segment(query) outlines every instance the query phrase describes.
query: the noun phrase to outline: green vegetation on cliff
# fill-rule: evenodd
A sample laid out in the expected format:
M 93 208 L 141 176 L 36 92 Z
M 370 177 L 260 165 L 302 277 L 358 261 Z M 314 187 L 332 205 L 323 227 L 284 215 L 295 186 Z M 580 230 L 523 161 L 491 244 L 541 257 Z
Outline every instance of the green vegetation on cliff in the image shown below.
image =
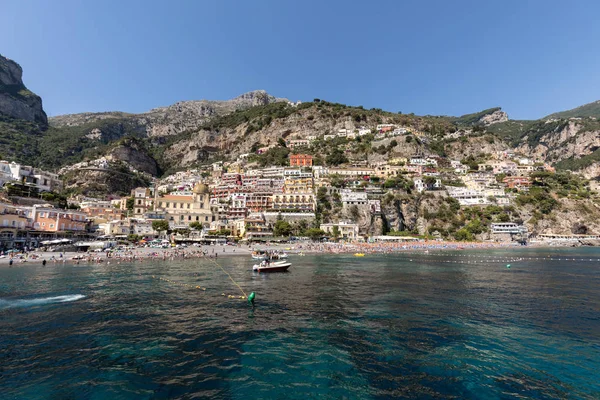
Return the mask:
M 591 117 L 600 118 L 600 100 L 590 103 L 568 110 L 551 114 L 543 118 L 545 119 L 567 118 L 586 117 Z

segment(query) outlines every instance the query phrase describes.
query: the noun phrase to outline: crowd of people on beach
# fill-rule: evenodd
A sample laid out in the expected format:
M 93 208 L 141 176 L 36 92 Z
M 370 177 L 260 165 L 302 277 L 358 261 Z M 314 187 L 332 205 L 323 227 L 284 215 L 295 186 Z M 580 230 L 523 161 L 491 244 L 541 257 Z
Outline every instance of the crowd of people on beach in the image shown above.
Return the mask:
M 275 244 L 267 243 L 263 245 L 237 244 L 233 246 L 221 245 L 209 245 L 194 247 L 175 247 L 162 249 L 147 248 L 143 247 L 108 249 L 101 252 L 92 252 L 70 253 L 56 252 L 52 253 L 31 251 L 11 252 L 0 255 L 3 259 L 8 257 L 10 266 L 13 262 L 24 263 L 28 262 L 57 263 L 73 262 L 77 265 L 81 262 L 90 263 L 111 263 L 132 262 L 148 260 L 167 260 L 201 258 L 218 258 L 220 254 L 229 256 L 234 255 L 249 255 L 255 248 L 285 250 L 293 253 L 330 254 L 358 253 L 371 254 L 390 254 L 406 251 L 452 250 L 514 247 L 520 245 L 513 243 L 430 241 L 420 241 L 416 242 L 378 242 L 374 243 L 364 242 L 341 242 L 337 243 L 327 242 L 303 242 L 291 244 Z
M 53 264 L 71 262 L 78 265 L 82 262 L 89 263 L 111 263 L 131 262 L 149 260 L 168 260 L 198 258 L 212 258 L 217 259 L 220 253 L 226 253 L 227 248 L 227 255 L 235 254 L 236 248 L 230 249 L 225 247 L 211 246 L 206 246 L 197 248 L 180 248 L 176 247 L 164 249 L 155 249 L 142 247 L 136 248 L 120 248 L 106 249 L 100 252 L 89 251 L 74 253 L 52 252 L 38 252 L 34 250 L 29 251 L 25 250 L 0 253 L 0 258 L 8 258 L 9 265 L 16 263 L 41 262 L 45 265 L 49 262 Z M 247 254 L 250 254 L 250 247 L 248 246 Z M 241 251 L 237 254 L 243 254 Z
M 303 245 L 303 249 L 310 252 L 327 253 L 354 253 L 377 254 L 387 254 L 405 251 L 453 250 L 496 248 L 503 248 L 519 246 L 520 245 L 515 243 L 479 242 L 460 242 L 438 241 L 421 241 L 417 242 L 397 242 L 393 243 L 387 242 L 378 242 L 374 243 L 362 242 L 336 243 L 318 243 Z

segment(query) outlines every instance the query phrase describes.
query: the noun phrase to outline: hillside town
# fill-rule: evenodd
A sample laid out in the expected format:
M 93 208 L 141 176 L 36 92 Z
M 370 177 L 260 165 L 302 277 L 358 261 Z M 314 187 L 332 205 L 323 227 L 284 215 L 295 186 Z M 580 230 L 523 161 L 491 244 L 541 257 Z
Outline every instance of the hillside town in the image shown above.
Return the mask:
M 303 152 L 316 140 L 330 141 L 339 138 L 353 139 L 368 135 L 377 140 L 417 134 L 402 126 L 382 123 L 373 129 L 339 130 L 336 135 L 300 138 L 292 136 L 282 144 L 290 150 L 287 166 L 260 166 L 255 159 L 275 146 L 257 148 L 255 154 L 243 154 L 233 161 L 218 161 L 200 168 L 179 171 L 162 179 L 154 179 L 149 187 L 139 187 L 132 190 L 129 196 L 92 198 L 77 194 L 70 195 L 62 206 L 47 200 L 59 195 L 63 189 L 59 175 L 13 162 L 0 161 L 0 179 L 5 191 L 1 202 L 0 249 L 35 248 L 54 243 L 102 239 L 138 241 L 166 238 L 172 242 L 242 241 L 247 242 L 282 241 L 293 237 L 317 240 L 385 242 L 443 238 L 441 232 L 423 227 L 414 231 L 386 229 L 385 204 L 400 193 L 416 196 L 430 195 L 442 199 L 460 209 L 492 207 L 499 210 L 499 217 L 482 229 L 476 239 L 491 241 L 515 241 L 525 243 L 532 238 L 525 224 L 507 217 L 519 194 L 527 193 L 541 173 L 556 173 L 551 165 L 508 151 L 497 152 L 480 162 L 450 159 L 431 154 L 414 154 L 411 158 L 389 155 L 387 160 L 350 162 L 335 166 L 314 165 L 314 156 Z M 546 240 L 587 238 L 598 239 L 594 234 L 556 235 L 546 233 L 537 238 Z M 107 159 L 76 164 L 70 168 L 110 168 Z M 448 239 L 469 240 L 455 236 Z

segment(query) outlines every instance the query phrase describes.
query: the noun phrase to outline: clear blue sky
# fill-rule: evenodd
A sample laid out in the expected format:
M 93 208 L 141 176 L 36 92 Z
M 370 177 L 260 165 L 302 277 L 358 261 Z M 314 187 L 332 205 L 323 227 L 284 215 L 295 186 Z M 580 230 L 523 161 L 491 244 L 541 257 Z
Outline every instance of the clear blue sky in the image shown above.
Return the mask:
M 0 0 L 0 53 L 23 65 L 25 85 L 43 97 L 45 110 L 51 115 L 89 111 L 115 110 L 137 112 L 187 99 L 227 99 L 253 89 L 263 89 L 279 97 L 308 101 L 316 98 L 403 113 L 459 115 L 501 105 L 513 119 L 531 119 L 600 99 L 600 3 L 596 0 L 495 1 L 429 0 L 414 1 L 290 0 L 138 1 Z

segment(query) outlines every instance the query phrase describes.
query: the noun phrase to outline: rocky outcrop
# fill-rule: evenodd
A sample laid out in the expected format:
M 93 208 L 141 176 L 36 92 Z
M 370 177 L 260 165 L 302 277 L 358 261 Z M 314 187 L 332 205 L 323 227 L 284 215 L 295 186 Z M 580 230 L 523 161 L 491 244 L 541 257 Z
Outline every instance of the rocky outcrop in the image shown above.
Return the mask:
M 147 173 L 153 176 L 157 176 L 159 171 L 157 162 L 152 157 L 148 155 L 146 151 L 137 145 L 128 143 L 119 145 L 112 149 L 106 157 L 107 161 L 120 161 L 126 163 L 136 170 Z
M 579 171 L 584 178 L 588 179 L 597 179 L 600 175 L 600 163 L 598 162 L 594 162 L 594 163 L 587 167 Z
M 555 120 L 550 120 L 546 122 L 547 125 L 558 124 L 556 129 L 549 129 L 549 132 L 543 134 L 533 142 L 529 137 L 515 148 L 516 151 L 530 156 L 535 159 L 544 159 L 548 161 L 555 162 L 570 158 L 578 158 L 592 153 L 600 147 L 600 130 L 593 129 L 588 130 L 580 120 L 575 119 L 563 122 Z
M 15 118 L 38 123 L 45 126 L 48 122 L 47 117 L 42 107 L 42 99 L 27 89 L 23 83 L 22 78 L 22 67 L 15 62 L 1 55 L 0 56 L 0 113 Z
M 492 113 L 483 116 L 479 119 L 479 123 L 483 124 L 483 125 L 487 126 L 508 121 L 508 115 L 505 111 L 497 110 Z
M 470 156 L 476 157 L 481 154 L 493 154 L 499 152 L 508 150 L 510 148 L 507 143 L 490 135 L 485 136 L 469 137 L 468 139 L 463 141 L 461 140 L 455 141 L 446 145 L 445 150 L 449 158 L 452 159 L 460 160 Z
M 73 193 L 82 194 L 88 196 L 93 196 L 102 197 L 108 193 L 126 196 L 130 193 L 132 189 L 142 186 L 144 187 L 149 185 L 150 181 L 143 176 L 138 174 L 134 174 L 127 171 L 116 169 L 108 169 L 104 170 L 94 169 L 71 171 L 63 176 L 66 191 Z
M 74 126 L 103 123 L 105 130 L 113 130 L 108 123 L 115 125 L 131 125 L 138 126 L 140 133 L 144 136 L 153 138 L 176 135 L 180 133 L 199 130 L 206 121 L 213 117 L 228 114 L 237 110 L 245 109 L 259 105 L 288 100 L 274 97 L 263 90 L 258 90 L 243 94 L 233 99 L 224 101 L 199 100 L 195 101 L 182 101 L 166 107 L 159 107 L 142 114 L 130 114 L 119 112 L 87 113 L 64 115 L 50 118 L 50 124 L 55 127 Z
M 592 200 L 559 198 L 560 207 L 556 210 L 540 219 L 534 218 L 534 209 L 530 206 L 519 207 L 519 213 L 526 224 L 530 233 L 534 235 L 543 234 L 563 234 L 567 235 L 576 234 L 583 234 L 589 232 L 600 232 L 600 208 Z

